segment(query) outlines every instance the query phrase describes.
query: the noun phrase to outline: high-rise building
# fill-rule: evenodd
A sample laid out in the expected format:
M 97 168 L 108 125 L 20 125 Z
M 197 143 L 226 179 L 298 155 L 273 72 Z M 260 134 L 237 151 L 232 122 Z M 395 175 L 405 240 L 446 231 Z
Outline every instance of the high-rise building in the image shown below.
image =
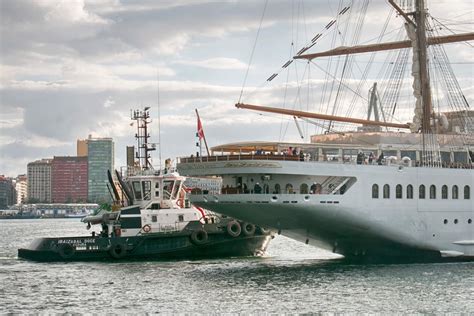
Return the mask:
M 88 193 L 88 157 L 72 157 L 68 156 L 66 157 L 54 157 L 51 164 L 51 195 L 52 203 L 83 203 L 87 201 Z
M 34 162 L 30 162 L 27 168 L 28 194 L 28 202 L 31 203 L 51 203 L 51 159 L 43 159 Z
M 112 138 L 90 138 L 87 140 L 88 150 L 88 200 L 91 202 L 97 202 L 97 203 L 109 201 L 111 197 L 107 186 L 108 180 L 107 171 L 110 170 L 113 174 L 114 168 L 114 144 Z
M 27 193 L 28 188 L 27 183 L 27 177 L 24 173 L 23 175 L 18 175 L 15 182 L 15 188 L 17 193 L 17 197 L 16 204 L 23 204 L 27 203 L 27 197 L 28 197 Z
M 16 193 L 13 182 L 13 179 L 3 176 L 5 175 L 0 175 L 0 209 L 5 209 L 9 207 L 7 206 L 14 205 L 16 202 Z
M 88 141 L 87 139 L 83 140 L 79 140 L 78 138 L 77 143 L 77 156 L 80 157 L 84 157 L 88 156 Z

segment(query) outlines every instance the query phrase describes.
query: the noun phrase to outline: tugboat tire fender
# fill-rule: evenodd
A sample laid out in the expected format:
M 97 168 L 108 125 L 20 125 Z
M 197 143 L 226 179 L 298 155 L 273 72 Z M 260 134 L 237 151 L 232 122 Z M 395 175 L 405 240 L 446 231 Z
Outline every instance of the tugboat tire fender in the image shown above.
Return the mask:
M 110 256 L 116 259 L 118 259 L 123 258 L 126 254 L 126 248 L 124 244 L 120 243 L 115 243 L 117 244 L 114 244 L 110 247 L 109 252 Z
M 255 233 L 256 229 L 255 225 L 250 223 L 245 222 L 243 223 L 242 224 L 242 230 L 244 235 L 247 236 L 253 236 Z
M 208 233 L 204 230 L 201 229 L 193 231 L 190 237 L 191 238 L 191 242 L 196 245 L 201 245 L 208 241 Z
M 69 259 L 73 257 L 75 253 L 75 248 L 70 244 L 62 244 L 64 245 L 60 245 L 58 252 L 61 258 L 65 259 Z
M 238 237 L 241 233 L 242 229 L 240 223 L 234 220 L 232 220 L 227 224 L 226 229 L 228 234 L 233 237 Z

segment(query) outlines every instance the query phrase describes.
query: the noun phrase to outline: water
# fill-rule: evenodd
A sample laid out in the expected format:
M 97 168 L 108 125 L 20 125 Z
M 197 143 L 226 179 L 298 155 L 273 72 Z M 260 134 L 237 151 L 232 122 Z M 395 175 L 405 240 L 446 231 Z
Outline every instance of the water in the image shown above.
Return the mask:
M 333 259 L 333 255 L 280 236 L 273 240 L 265 258 L 248 258 L 212 260 L 158 262 L 101 263 L 34 263 L 16 259 L 17 248 L 26 246 L 34 237 L 49 236 L 70 236 L 85 233 L 84 225 L 76 219 L 46 219 L 42 220 L 0 220 L 0 314 L 11 313 L 197 313 L 209 314 L 214 313 L 312 313 L 323 312 L 362 313 L 474 313 L 474 263 L 371 265 L 348 265 Z

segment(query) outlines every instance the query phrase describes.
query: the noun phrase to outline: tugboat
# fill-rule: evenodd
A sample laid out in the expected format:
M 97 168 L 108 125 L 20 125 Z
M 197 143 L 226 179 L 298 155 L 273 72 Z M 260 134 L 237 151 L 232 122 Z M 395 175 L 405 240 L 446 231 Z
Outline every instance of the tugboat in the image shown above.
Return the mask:
M 94 215 L 87 216 L 82 219 L 88 229 L 93 225 L 101 225 L 101 231 L 98 235 L 94 232 L 89 236 L 49 238 L 41 238 L 34 240 L 28 248 L 18 250 L 18 258 L 39 261 L 87 261 L 110 260 L 154 260 L 211 258 L 263 255 L 274 234 L 267 229 L 210 212 L 191 204 L 187 197 L 188 191 L 184 184 L 186 178 L 180 175 L 168 165 L 164 170 L 156 171 L 149 167 L 147 137 L 140 137 L 138 132 L 139 150 L 145 148 L 145 167 L 124 179 L 120 173 L 116 171 L 117 185 L 113 180 L 112 173 L 108 172 L 109 184 L 114 200 L 110 211 L 103 208 Z M 149 114 L 146 108 L 145 111 L 134 111 L 134 118 L 138 115 L 141 120 L 140 128 L 144 128 L 149 122 Z M 119 195 L 121 190 L 123 198 Z

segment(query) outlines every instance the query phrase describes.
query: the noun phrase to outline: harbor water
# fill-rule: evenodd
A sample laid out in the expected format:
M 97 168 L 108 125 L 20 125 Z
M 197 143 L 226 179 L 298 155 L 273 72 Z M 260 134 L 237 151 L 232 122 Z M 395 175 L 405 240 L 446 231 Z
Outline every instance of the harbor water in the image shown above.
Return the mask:
M 86 235 L 85 225 L 77 219 L 36 219 L 32 220 L 0 220 L 0 314 L 13 313 L 181 313 L 195 314 L 236 313 L 252 314 L 261 313 L 313 313 L 324 312 L 347 313 L 474 313 L 474 263 L 396 264 L 353 265 L 342 262 L 329 253 L 278 235 L 271 243 L 266 256 L 261 258 L 239 258 L 214 260 L 74 263 L 37 263 L 17 259 L 17 249 L 26 246 L 36 237 Z

